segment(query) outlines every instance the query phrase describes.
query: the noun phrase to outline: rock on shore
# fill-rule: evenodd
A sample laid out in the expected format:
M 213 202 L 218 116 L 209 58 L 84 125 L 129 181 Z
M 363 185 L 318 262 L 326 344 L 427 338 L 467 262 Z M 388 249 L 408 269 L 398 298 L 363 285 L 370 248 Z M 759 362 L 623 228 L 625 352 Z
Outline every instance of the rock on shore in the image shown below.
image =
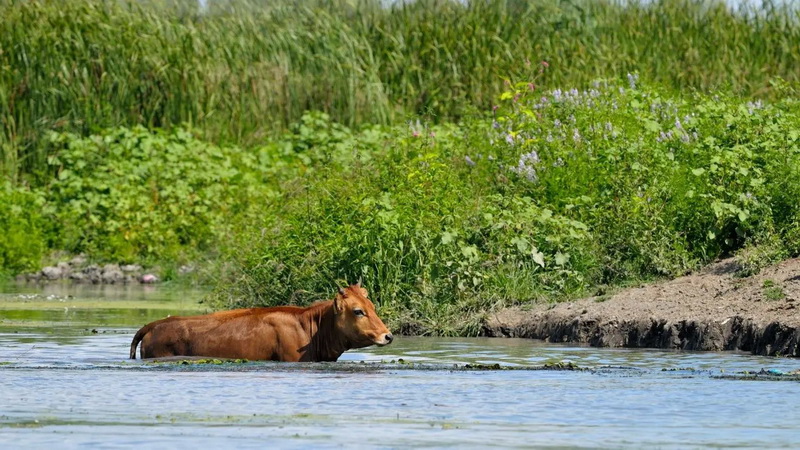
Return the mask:
M 788 260 L 764 270 L 760 274 L 745 278 L 735 278 L 736 263 L 729 259 L 713 264 L 695 274 L 652 285 L 628 289 L 607 297 L 593 297 L 573 302 L 554 304 L 537 304 L 528 309 L 516 308 L 505 309 L 490 317 L 483 328 L 483 335 L 542 339 L 552 342 L 575 342 L 601 347 L 642 347 L 691 350 L 741 350 L 763 355 L 800 356 L 800 259 Z
M 66 262 L 60 262 L 54 266 L 43 267 L 40 271 L 18 276 L 18 281 L 45 281 L 68 280 L 79 283 L 100 284 L 155 283 L 159 281 L 159 277 L 144 270 L 141 265 L 133 264 L 122 265 L 116 264 L 106 264 L 101 266 L 94 264 L 86 265 L 86 258 L 79 255 Z

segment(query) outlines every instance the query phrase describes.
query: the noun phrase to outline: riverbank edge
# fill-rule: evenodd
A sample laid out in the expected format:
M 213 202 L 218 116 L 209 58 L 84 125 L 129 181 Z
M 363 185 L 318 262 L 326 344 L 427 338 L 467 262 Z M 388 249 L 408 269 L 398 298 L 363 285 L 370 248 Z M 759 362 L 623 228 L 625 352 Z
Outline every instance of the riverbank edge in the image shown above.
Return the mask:
M 743 351 L 758 355 L 800 357 L 800 259 L 791 259 L 769 268 L 754 276 L 742 278 L 736 276 L 735 260 L 722 260 L 688 276 L 649 285 L 626 289 L 612 296 L 593 297 L 557 304 L 536 304 L 527 308 L 517 307 L 507 308 L 489 315 L 482 328 L 482 336 L 528 338 L 563 343 L 568 342 L 600 347 L 647 348 L 711 351 Z
M 735 316 L 721 322 L 705 320 L 688 320 L 673 321 L 663 318 L 624 320 L 599 316 L 583 319 L 579 317 L 569 318 L 551 315 L 514 324 L 492 320 L 483 326 L 482 335 L 489 337 L 508 337 L 538 339 L 550 342 L 568 342 L 586 344 L 597 347 L 653 348 L 683 350 L 718 351 L 738 350 L 750 352 L 757 355 L 800 357 L 800 328 L 777 321 L 762 325 L 749 318 Z

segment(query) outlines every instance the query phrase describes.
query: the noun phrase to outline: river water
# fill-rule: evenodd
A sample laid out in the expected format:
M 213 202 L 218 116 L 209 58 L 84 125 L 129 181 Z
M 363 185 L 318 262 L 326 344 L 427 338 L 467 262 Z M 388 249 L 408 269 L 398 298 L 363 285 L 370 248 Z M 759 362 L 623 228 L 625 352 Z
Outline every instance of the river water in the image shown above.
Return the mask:
M 131 338 L 138 326 L 169 314 L 203 313 L 202 292 L 165 287 L 23 287 L 4 286 L 0 295 L 0 448 L 151 447 L 253 448 L 406 447 L 646 447 L 675 448 L 698 447 L 796 447 L 800 433 L 800 383 L 796 381 L 755 381 L 748 375 L 763 369 L 776 374 L 800 370 L 799 360 L 761 357 L 735 353 L 708 353 L 578 347 L 515 339 L 455 339 L 399 337 L 391 346 L 350 351 L 334 364 L 238 363 L 153 363 L 127 359 Z M 538 370 L 547 364 L 570 362 L 585 370 Z M 521 370 L 466 370 L 465 364 L 495 365 Z

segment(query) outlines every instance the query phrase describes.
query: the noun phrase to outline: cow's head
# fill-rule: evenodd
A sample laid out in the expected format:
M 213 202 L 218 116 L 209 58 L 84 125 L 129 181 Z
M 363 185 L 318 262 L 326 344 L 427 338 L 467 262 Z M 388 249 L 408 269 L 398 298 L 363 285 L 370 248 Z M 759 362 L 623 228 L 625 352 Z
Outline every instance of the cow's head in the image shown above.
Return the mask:
M 347 339 L 353 348 L 359 348 L 374 345 L 384 346 L 390 344 L 393 340 L 393 336 L 377 314 L 371 300 L 369 300 L 367 291 L 358 283 L 345 288 L 339 288 L 337 295 L 334 299 L 333 306 L 336 317 L 337 328 Z

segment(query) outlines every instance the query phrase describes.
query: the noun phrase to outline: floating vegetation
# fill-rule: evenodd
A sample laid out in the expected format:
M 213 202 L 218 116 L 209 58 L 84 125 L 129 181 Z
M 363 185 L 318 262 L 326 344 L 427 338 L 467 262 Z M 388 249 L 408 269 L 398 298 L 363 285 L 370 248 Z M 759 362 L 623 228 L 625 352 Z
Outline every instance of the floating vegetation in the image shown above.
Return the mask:
M 246 359 L 211 358 L 176 357 L 172 357 L 168 358 L 156 358 L 149 360 L 145 360 L 145 364 L 169 364 L 192 365 L 212 365 L 235 364 L 242 364 L 250 362 Z
M 590 369 L 576 365 L 572 362 L 559 362 L 533 366 L 511 365 L 496 363 L 489 364 L 477 363 L 438 363 L 411 361 L 401 358 L 378 362 L 352 361 L 305 363 L 287 363 L 271 361 L 249 361 L 245 359 L 171 357 L 149 360 L 145 360 L 140 364 L 124 362 L 129 367 L 165 368 L 171 370 L 177 370 L 218 367 L 225 370 L 238 371 L 242 370 L 249 371 L 295 371 L 346 372 L 364 372 L 406 370 L 435 371 L 526 371 L 559 370 L 569 371 Z

